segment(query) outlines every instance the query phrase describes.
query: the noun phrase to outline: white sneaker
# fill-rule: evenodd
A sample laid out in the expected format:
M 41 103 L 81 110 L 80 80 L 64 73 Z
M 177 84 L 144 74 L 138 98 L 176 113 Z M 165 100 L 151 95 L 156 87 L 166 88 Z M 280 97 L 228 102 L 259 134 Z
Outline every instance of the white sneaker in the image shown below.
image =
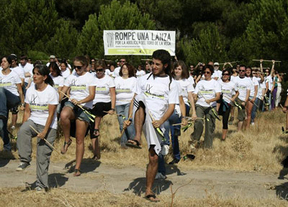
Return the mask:
M 158 172 L 157 173 L 155 177 L 155 180 L 164 179 L 168 178 L 166 177 L 168 176 L 164 176 L 162 173 Z
M 169 153 L 169 145 L 163 145 L 162 147 L 161 154 L 165 156 Z
M 11 126 L 11 130 L 14 130 L 15 128 L 15 126 Z
M 252 122 L 251 125 L 254 126 L 255 124 L 256 123 Z

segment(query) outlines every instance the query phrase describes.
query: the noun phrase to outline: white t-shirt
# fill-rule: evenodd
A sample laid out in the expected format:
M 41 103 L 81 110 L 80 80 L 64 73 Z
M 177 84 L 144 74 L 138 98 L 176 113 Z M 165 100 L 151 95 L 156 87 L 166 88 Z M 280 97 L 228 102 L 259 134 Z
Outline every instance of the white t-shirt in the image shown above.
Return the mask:
M 198 95 L 198 99 L 196 103 L 196 104 L 204 107 L 208 107 L 212 106 L 216 104 L 216 101 L 212 102 L 209 104 L 204 100 L 207 100 L 212 99 L 216 97 L 216 93 L 221 93 L 221 87 L 219 83 L 214 79 L 212 79 L 208 81 L 206 80 L 200 80 L 196 86 L 194 93 Z
M 139 70 L 141 71 L 137 70 L 136 75 L 137 78 L 142 76 L 146 74 L 147 73 L 143 70 Z
M 17 74 L 19 74 L 17 75 L 21 78 L 19 79 L 24 79 L 25 77 L 24 71 L 22 67 L 21 69 L 19 66 L 17 66 L 13 68 L 9 68 L 16 73 Z
M 250 78 L 252 82 L 252 85 L 250 93 L 250 97 L 252 97 L 253 99 L 255 92 L 255 86 L 258 86 L 258 90 L 259 88 L 259 82 L 260 78 L 254 77 L 251 78 L 253 79 Z
M 121 67 L 116 67 L 114 70 L 114 76 L 115 78 L 121 76 L 119 74 Z
M 70 69 L 68 68 L 67 67 L 65 71 L 61 71 L 61 74 L 65 81 L 67 78 L 67 77 L 71 75 Z
M 219 81 L 222 77 L 222 71 L 218 70 L 214 70 L 214 72 L 211 77 L 212 78 L 217 78 L 218 77 L 217 81 Z
M 46 88 L 42 91 L 37 91 L 35 87 L 35 85 L 30 87 L 26 92 L 25 103 L 29 104 L 30 110 L 31 110 L 31 114 L 29 118 L 31 120 L 35 123 L 40 125 L 45 126 L 47 119 L 49 115 L 48 105 L 58 105 L 59 99 L 58 93 L 57 93 L 53 87 L 48 84 Z M 50 128 L 57 129 L 57 122 L 56 109 L 55 111 L 52 123 L 51 122 Z
M 235 79 L 236 87 L 238 88 L 239 94 L 238 98 L 242 101 L 245 101 L 247 93 L 251 91 L 251 87 L 253 86 L 252 83 L 251 79 L 246 77 L 242 78 L 238 77 Z
M 53 77 L 50 73 L 50 76 L 52 79 L 54 83 L 53 88 L 57 89 L 56 90 L 57 92 L 59 87 L 63 87 L 64 85 L 64 78 L 61 76 Z
M 31 64 L 27 62 L 25 65 L 26 66 L 22 66 L 19 62 L 19 67 L 23 69 L 24 71 L 24 76 L 25 74 L 25 73 L 29 72 L 31 76 L 29 77 L 25 77 L 24 82 L 28 83 L 30 78 L 33 76 L 33 64 Z
M 268 81 L 268 88 L 271 92 L 273 85 L 273 79 L 271 75 L 270 75 L 266 77 L 265 82 L 266 84 Z
M 168 76 L 166 77 L 155 77 L 154 79 L 153 75 L 149 76 L 151 74 L 147 74 L 139 78 L 137 78 L 137 81 L 135 93 L 139 95 L 143 95 L 145 97 L 146 105 L 147 108 L 156 120 L 160 120 L 160 118 L 164 115 L 168 108 L 169 104 L 178 104 L 179 102 L 179 97 L 178 88 L 176 83 L 172 78 L 171 84 L 170 84 L 170 80 Z M 170 89 L 169 90 L 169 85 L 170 85 Z M 147 81 L 148 76 L 149 78 Z
M 110 88 L 116 87 L 115 86 L 114 79 L 109 76 L 105 75 L 104 77 L 100 79 L 95 76 L 97 75 L 94 75 L 94 77 L 96 85 L 96 92 L 95 97 L 93 101 L 93 105 L 97 103 L 104 102 L 102 103 L 107 103 L 111 102 L 110 91 L 109 92 Z
M 22 82 L 19 76 L 12 70 L 11 71 L 8 75 L 4 75 L 1 70 L 0 73 L 0 87 L 3 87 L 8 90 L 13 94 L 17 96 L 19 96 L 19 95 L 16 83 L 17 84 L 21 84 Z
M 114 73 L 114 71 L 112 72 L 108 69 L 105 70 L 105 75 L 109 76 L 113 78 L 115 78 Z
M 175 80 L 178 84 L 179 82 L 179 84 L 181 88 L 181 92 L 182 90 L 181 94 L 183 97 L 183 99 L 186 105 L 189 105 L 188 94 L 188 92 L 192 92 L 193 93 L 195 89 L 194 90 L 193 83 L 190 78 L 187 79 Z
M 136 79 L 135 77 L 131 77 L 126 79 L 121 78 L 123 77 L 118 77 L 113 81 L 115 81 L 116 99 L 116 106 L 118 105 L 122 105 L 130 103 L 134 95 L 133 91 L 135 91 L 136 83 Z
M 235 83 L 231 81 L 227 82 L 222 82 L 224 81 L 220 80 L 219 83 L 221 86 L 221 92 L 223 96 L 223 100 L 228 103 L 231 103 L 231 100 L 230 99 L 232 98 L 236 91 L 238 91 L 238 90 Z
M 237 79 L 239 76 L 235 76 L 231 75 L 230 80 L 231 81 L 235 83 L 236 83 Z
M 70 87 L 70 99 L 81 100 L 85 99 L 89 94 L 89 88 L 90 86 L 94 86 L 96 85 L 94 76 L 91 74 L 87 72 L 85 74 L 80 76 L 76 73 L 71 74 L 65 81 L 64 84 L 64 86 L 66 86 Z M 88 108 L 92 108 L 92 106 L 93 102 L 91 101 L 86 103 L 80 104 L 83 106 Z
M 263 98 L 263 89 L 265 92 L 266 88 L 266 85 L 264 80 L 261 84 L 259 81 L 258 94 L 257 92 L 257 97 L 262 100 Z

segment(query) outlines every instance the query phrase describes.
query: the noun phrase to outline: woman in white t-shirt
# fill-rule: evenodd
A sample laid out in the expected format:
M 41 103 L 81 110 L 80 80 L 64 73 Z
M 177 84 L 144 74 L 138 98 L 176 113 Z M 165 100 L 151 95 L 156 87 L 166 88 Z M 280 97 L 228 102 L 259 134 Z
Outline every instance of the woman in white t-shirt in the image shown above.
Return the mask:
M 100 133 L 99 129 L 102 118 L 107 114 L 111 114 L 110 115 L 114 114 L 115 110 L 116 97 L 115 90 L 115 86 L 114 79 L 107 75 L 105 75 L 105 70 L 106 66 L 105 61 L 101 60 L 99 60 L 95 62 L 95 68 L 96 74 L 94 78 L 96 85 L 96 92 L 95 97 L 93 101 L 93 106 L 92 113 L 96 116 L 94 125 L 91 128 L 90 136 L 91 138 L 93 151 L 94 155 L 93 159 L 100 159 L 101 155 L 100 156 L 99 137 Z
M 79 56 L 74 58 L 74 65 L 75 73 L 71 74 L 66 80 L 63 87 L 62 92 L 65 93 L 70 91 L 70 96 L 69 101 L 65 102 L 65 105 L 61 112 L 60 117 L 60 123 L 61 123 L 65 139 L 65 141 L 61 153 L 65 154 L 72 142 L 70 138 L 70 134 L 71 122 L 69 121 L 75 120 L 76 124 L 76 162 L 74 176 L 81 176 L 80 166 L 83 158 L 84 150 L 84 140 L 88 126 L 90 122 L 88 115 L 84 112 L 82 108 L 88 110 L 92 108 L 93 101 L 95 94 L 95 81 L 93 75 L 86 71 L 88 64 L 87 59 L 83 56 Z M 61 92 L 60 101 L 63 96 Z M 83 106 L 80 108 L 79 105 Z
M 53 81 L 49 75 L 49 69 L 44 65 L 35 65 L 33 72 L 33 77 L 34 85 L 27 90 L 25 100 L 25 110 L 23 120 L 23 124 L 20 128 L 17 141 L 18 151 L 21 163 L 16 170 L 21 172 L 29 166 L 30 167 L 32 147 L 32 137 L 37 136 L 37 145 L 36 168 L 37 179 L 36 184 L 36 191 L 47 191 L 49 186 L 48 183 L 48 170 L 50 161 L 50 157 L 53 149 L 43 140 L 46 139 L 52 146 L 56 137 L 57 123 L 56 110 L 59 100 L 58 94 L 52 86 L 53 85 Z
M 71 72 L 69 68 L 67 63 L 65 62 L 61 62 L 60 64 L 61 74 L 65 81 L 66 79 L 71 73 Z
M 4 144 L 4 149 L 8 151 L 12 150 L 11 149 L 10 142 L 8 135 L 7 125 L 9 109 L 16 107 L 21 103 L 22 103 L 21 109 L 23 110 L 24 108 L 24 98 L 21 85 L 22 82 L 19 76 L 15 72 L 10 69 L 10 65 L 12 64 L 12 59 L 10 56 L 6 57 L 6 56 L 2 58 L 2 60 L 1 65 L 2 69 L 0 72 L 0 132 L 1 132 L 0 136 L 2 137 Z
M 116 94 L 116 110 L 119 124 L 121 132 L 123 129 L 124 120 L 131 119 L 132 121 L 132 117 L 129 118 L 129 110 L 130 104 L 134 94 L 133 92 L 136 85 L 135 70 L 133 66 L 127 63 L 126 63 L 122 65 L 122 66 L 119 73 L 119 77 L 115 78 Z M 128 140 L 130 140 L 134 139 L 135 134 L 135 130 L 133 122 L 131 125 L 126 128 L 122 136 L 120 141 L 121 147 L 125 147 Z
M 222 131 L 222 139 L 220 140 L 224 141 L 226 140 L 226 136 L 228 131 L 228 120 L 230 113 L 231 107 L 234 103 L 236 98 L 238 97 L 239 93 L 235 83 L 231 81 L 230 80 L 231 73 L 230 72 L 228 69 L 224 69 L 222 72 L 222 80 L 218 81 L 221 86 L 221 95 L 222 95 L 220 103 L 219 112 L 218 110 L 219 115 L 222 115 L 222 126 L 223 124 Z
M 215 117 L 216 117 L 215 113 L 216 101 L 220 99 L 221 88 L 219 83 L 214 79 L 211 78 L 212 74 L 213 74 L 214 70 L 213 66 L 208 65 L 204 67 L 204 80 L 199 81 L 195 88 L 194 95 L 195 99 L 197 99 L 196 106 L 196 111 L 197 117 L 201 118 L 205 118 L 205 129 L 204 144 L 204 148 L 212 148 L 213 143 L 214 135 L 213 135 L 215 127 Z M 194 150 L 200 139 L 203 132 L 203 119 L 196 119 L 194 127 L 194 131 L 191 135 L 192 140 L 190 146 L 192 150 Z
M 174 164 L 179 162 L 181 158 L 180 153 L 178 137 L 180 134 L 180 125 L 176 126 L 171 126 L 174 124 L 179 124 L 185 121 L 182 119 L 186 119 L 185 116 L 189 116 L 190 109 L 190 105 L 192 109 L 192 120 L 196 120 L 197 117 L 195 107 L 193 96 L 194 88 L 193 86 L 194 82 L 193 77 L 189 78 L 189 74 L 188 69 L 186 65 L 183 61 L 179 60 L 179 61 L 175 62 L 173 67 L 172 76 L 176 82 L 180 85 L 180 90 L 179 95 L 181 95 L 185 104 L 185 111 L 181 113 L 180 106 L 179 104 L 175 105 L 175 109 L 173 113 L 169 118 L 170 128 L 171 132 L 171 136 L 173 151 L 173 160 L 168 164 Z M 180 115 L 185 113 L 184 117 Z

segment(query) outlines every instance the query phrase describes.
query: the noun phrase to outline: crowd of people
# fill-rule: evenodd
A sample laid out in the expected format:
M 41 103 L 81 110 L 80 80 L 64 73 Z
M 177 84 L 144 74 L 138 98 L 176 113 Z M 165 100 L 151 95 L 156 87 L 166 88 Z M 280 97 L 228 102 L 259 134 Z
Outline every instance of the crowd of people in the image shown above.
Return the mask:
M 57 121 L 63 127 L 64 141 L 60 154 L 66 154 L 72 142 L 71 136 L 76 137 L 76 162 L 74 176 L 81 176 L 80 168 L 84 153 L 84 137 L 90 133 L 94 160 L 101 160 L 100 139 L 101 133 L 100 124 L 103 116 L 117 114 L 121 134 L 120 145 L 123 148 L 131 147 L 142 148 L 141 132 L 143 131 L 147 141 L 149 154 L 149 162 L 146 175 L 146 199 L 155 202 L 159 201 L 151 190 L 155 179 L 166 179 L 166 174 L 164 156 L 168 155 L 171 139 L 173 152 L 173 160 L 168 164 L 177 164 L 181 159 L 181 151 L 178 139 L 182 131 L 194 125 L 194 129 L 188 144 L 192 153 L 200 147 L 200 139 L 205 128 L 203 147 L 209 149 L 213 147 L 214 134 L 216 119 L 222 120 L 222 141 L 226 141 L 229 124 L 233 124 L 235 108 L 238 110 L 237 125 L 238 131 L 247 129 L 257 121 L 256 116 L 258 112 L 273 110 L 279 106 L 280 99 L 282 75 L 275 71 L 275 63 L 273 59 L 271 70 L 262 66 L 263 60 L 260 60 L 260 67 L 255 69 L 244 65 L 233 65 L 229 62 L 223 64 L 222 71 L 218 62 L 200 63 L 189 68 L 183 61 L 177 60 L 172 62 L 170 54 L 164 50 L 158 50 L 153 53 L 151 60 L 145 60 L 145 67 L 139 66 L 135 67 L 123 57 L 116 63 L 93 59 L 82 56 L 74 57 L 72 67 L 65 60 L 59 61 L 54 55 L 50 55 L 50 61 L 45 65 L 40 61 L 36 61 L 33 66 L 25 55 L 21 56 L 19 66 L 17 62 L 17 56 L 13 54 L 2 58 L 0 76 L 0 128 L 5 150 L 10 151 L 11 147 L 9 139 L 8 116 L 10 109 L 12 116 L 11 129 L 15 129 L 17 118 L 18 109 L 24 110 L 23 123 L 18 132 L 17 146 L 21 163 L 16 170 L 21 171 L 30 166 L 32 147 L 31 137 L 37 137 L 37 174 L 36 191 L 44 191 L 48 190 L 48 172 L 49 164 L 57 129 Z M 285 113 L 288 100 L 283 110 Z

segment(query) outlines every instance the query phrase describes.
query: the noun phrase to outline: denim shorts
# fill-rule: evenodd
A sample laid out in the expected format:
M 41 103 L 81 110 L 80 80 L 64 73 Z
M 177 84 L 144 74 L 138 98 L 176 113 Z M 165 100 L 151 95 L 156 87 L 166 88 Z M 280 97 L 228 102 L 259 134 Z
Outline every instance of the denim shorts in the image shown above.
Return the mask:
M 85 113 L 84 112 L 81 108 L 73 104 L 72 102 L 68 101 L 66 103 L 65 101 L 65 106 L 72 108 L 73 111 L 75 115 L 75 118 L 86 122 L 89 123 L 90 123 L 90 121 L 87 114 Z M 89 109 L 85 109 L 88 111 L 89 111 Z

